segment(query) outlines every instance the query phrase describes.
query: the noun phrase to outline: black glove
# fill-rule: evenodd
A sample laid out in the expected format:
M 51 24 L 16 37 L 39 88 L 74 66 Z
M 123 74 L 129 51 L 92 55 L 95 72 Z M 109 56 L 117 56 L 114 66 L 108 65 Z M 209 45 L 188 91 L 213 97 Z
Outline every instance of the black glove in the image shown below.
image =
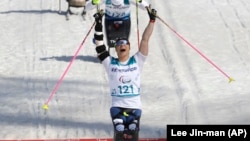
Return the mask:
M 154 22 L 157 16 L 157 11 L 155 9 L 151 9 L 151 6 L 147 7 L 148 14 L 151 22 Z
M 104 16 L 103 10 L 99 10 L 98 12 L 93 15 L 93 16 L 95 19 L 96 24 L 102 24 L 102 20 L 103 14 Z

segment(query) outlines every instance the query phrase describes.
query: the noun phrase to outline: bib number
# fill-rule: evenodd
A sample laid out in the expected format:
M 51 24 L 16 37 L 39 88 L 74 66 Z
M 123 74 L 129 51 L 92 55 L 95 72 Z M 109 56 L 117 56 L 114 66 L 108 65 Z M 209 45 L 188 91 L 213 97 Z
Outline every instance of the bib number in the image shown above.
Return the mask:
M 133 85 L 125 85 L 121 86 L 122 85 L 118 86 L 119 92 L 121 95 L 125 94 L 123 95 L 129 94 L 133 94 L 134 92 L 134 90 Z

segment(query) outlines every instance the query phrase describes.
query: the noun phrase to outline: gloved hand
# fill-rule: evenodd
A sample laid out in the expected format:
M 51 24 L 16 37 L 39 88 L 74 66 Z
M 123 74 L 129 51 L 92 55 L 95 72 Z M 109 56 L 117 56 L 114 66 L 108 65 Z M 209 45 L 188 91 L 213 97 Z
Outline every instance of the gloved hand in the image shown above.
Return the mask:
M 135 0 L 140 3 L 143 1 L 141 0 Z
M 100 0 L 92 0 L 92 4 L 95 5 L 96 5 L 100 4 Z
M 154 22 L 157 16 L 157 11 L 155 9 L 151 9 L 151 6 L 147 7 L 148 14 L 151 22 Z
M 100 11 L 96 11 L 98 12 L 93 15 L 93 16 L 95 19 L 96 24 L 102 24 L 102 20 L 103 14 L 104 16 L 103 10 L 98 10 Z

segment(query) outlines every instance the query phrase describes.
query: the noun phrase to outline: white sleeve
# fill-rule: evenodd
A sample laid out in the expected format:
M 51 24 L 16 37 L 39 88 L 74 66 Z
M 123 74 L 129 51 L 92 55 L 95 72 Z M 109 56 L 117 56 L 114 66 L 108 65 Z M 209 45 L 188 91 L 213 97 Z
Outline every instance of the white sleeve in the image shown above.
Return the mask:
M 107 73 L 110 73 L 108 71 L 110 66 L 111 58 L 111 56 L 109 56 L 105 58 L 102 62 L 103 65 Z
M 149 5 L 145 0 L 141 0 L 143 1 L 141 3 L 137 3 L 139 4 L 139 8 L 143 10 L 147 10 L 146 9 L 145 7 L 149 7 Z M 135 0 L 130 0 L 130 1 L 132 4 L 136 5 L 136 4 Z
M 149 7 L 149 2 L 148 4 L 145 0 L 141 0 L 143 1 L 139 4 L 142 6 L 145 8 L 145 7 Z
M 134 56 L 136 61 L 137 61 L 140 69 L 140 73 L 141 72 L 145 61 L 146 61 L 147 56 L 143 55 L 142 53 L 138 51 Z

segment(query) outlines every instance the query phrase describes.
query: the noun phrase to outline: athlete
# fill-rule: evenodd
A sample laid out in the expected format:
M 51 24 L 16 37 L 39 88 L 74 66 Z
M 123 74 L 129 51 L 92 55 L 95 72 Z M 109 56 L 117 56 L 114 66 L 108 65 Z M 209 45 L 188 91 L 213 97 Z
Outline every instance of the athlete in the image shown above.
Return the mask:
M 70 18 L 67 16 L 74 14 L 71 10 L 70 7 L 77 7 L 75 8 L 83 7 L 83 10 L 81 14 L 82 16 L 86 15 L 86 11 L 85 8 L 86 2 L 89 0 L 66 0 L 68 3 L 68 8 L 66 14 L 68 20 Z
M 104 20 L 105 30 L 107 41 L 109 47 L 114 47 L 115 40 L 117 37 L 130 39 L 129 38 L 130 34 L 131 24 L 130 16 L 131 10 L 130 5 L 133 4 L 134 4 L 135 6 L 136 2 L 135 0 L 92 0 L 87 3 L 86 2 L 86 7 L 85 7 L 87 11 L 96 7 L 96 5 L 106 4 L 105 5 L 105 12 L 104 10 L 105 15 Z M 144 0 L 137 0 L 138 4 L 138 7 L 141 9 L 146 9 L 144 8 L 149 6 L 149 4 Z
M 102 22 L 103 12 L 99 11 L 94 15 L 96 23 L 95 28 L 95 34 L 94 34 L 96 46 L 96 50 L 98 57 L 102 63 L 108 75 L 110 91 L 110 94 L 112 98 L 112 105 L 110 109 L 110 112 L 115 131 L 114 138 L 122 137 L 124 139 L 131 139 L 137 136 L 138 140 L 139 124 L 142 110 L 141 110 L 140 87 L 140 77 L 143 65 L 147 57 L 148 53 L 148 46 L 150 37 L 153 31 L 155 21 L 156 17 L 157 11 L 149 6 L 147 8 L 148 14 L 150 18 L 149 22 L 143 33 L 138 52 L 131 56 L 130 55 L 130 41 L 126 38 L 120 38 L 116 40 L 115 45 L 115 50 L 117 54 L 117 58 L 111 56 L 107 50 L 103 40 L 103 30 Z

